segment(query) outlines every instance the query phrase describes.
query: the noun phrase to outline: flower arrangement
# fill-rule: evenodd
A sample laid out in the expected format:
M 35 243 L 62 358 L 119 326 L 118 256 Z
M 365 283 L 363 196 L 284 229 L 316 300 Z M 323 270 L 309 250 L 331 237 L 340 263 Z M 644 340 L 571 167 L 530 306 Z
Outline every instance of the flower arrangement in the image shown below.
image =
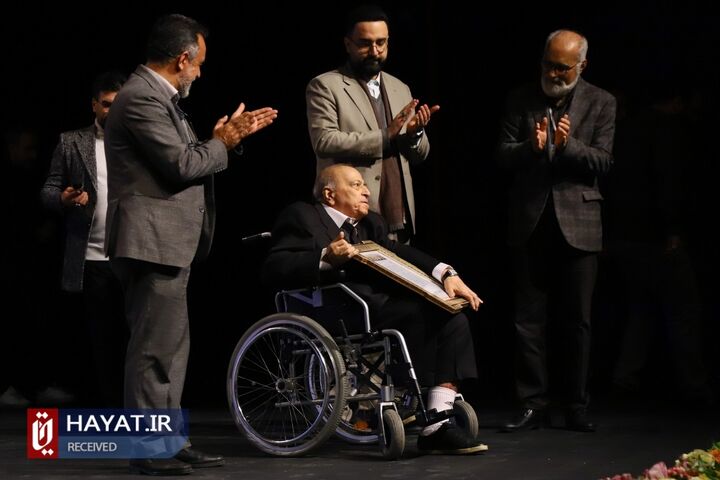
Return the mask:
M 650 468 L 644 471 L 642 475 L 634 477 L 627 473 L 611 477 L 607 477 L 601 480 L 720 480 L 720 442 L 715 442 L 708 451 L 697 449 L 684 454 L 679 459 L 675 461 L 675 465 L 668 468 L 664 462 L 657 463 Z

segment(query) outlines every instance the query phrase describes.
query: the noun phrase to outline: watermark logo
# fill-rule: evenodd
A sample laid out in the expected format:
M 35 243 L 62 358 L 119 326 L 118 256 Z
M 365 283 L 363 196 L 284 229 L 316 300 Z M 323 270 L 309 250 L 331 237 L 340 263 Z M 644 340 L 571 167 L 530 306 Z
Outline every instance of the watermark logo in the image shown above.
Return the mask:
M 188 439 L 188 415 L 186 410 L 178 409 L 27 409 L 27 455 L 29 459 L 70 458 L 170 458 L 183 448 Z
M 27 456 L 31 459 L 51 459 L 58 458 L 58 428 L 59 424 L 58 419 L 58 409 L 28 409 L 26 418 L 27 424 L 28 439 L 27 444 Z

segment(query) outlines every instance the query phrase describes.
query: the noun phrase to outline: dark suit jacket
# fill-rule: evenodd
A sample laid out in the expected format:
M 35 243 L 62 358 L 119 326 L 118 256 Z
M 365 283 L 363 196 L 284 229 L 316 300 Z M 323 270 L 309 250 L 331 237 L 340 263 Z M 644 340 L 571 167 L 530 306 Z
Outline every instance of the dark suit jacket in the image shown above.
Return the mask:
M 302 288 L 341 280 L 346 283 L 359 295 L 367 300 L 371 300 L 371 307 L 376 306 L 383 301 L 383 292 L 380 284 L 382 279 L 368 268 L 352 260 L 343 265 L 344 277 L 340 277 L 338 270 L 320 271 L 319 267 L 322 250 L 336 238 L 340 229 L 331 218 L 320 203 L 312 204 L 300 202 L 288 206 L 280 215 L 273 229 L 273 245 L 263 268 L 263 282 L 277 288 Z M 388 227 L 384 219 L 375 212 L 371 212 L 357 224 L 361 240 L 371 240 L 392 251 L 430 275 L 440 261 L 412 247 L 387 240 Z
M 513 181 L 510 193 L 509 240 L 510 245 L 520 245 L 527 241 L 534 230 L 551 194 L 560 229 L 568 243 L 574 248 L 592 252 L 602 249 L 601 201 L 602 197 L 598 189 L 598 177 L 608 172 L 613 162 L 612 152 L 615 123 L 616 102 L 611 94 L 586 82 L 580 77 L 568 112 L 571 124 L 570 137 L 566 148 L 550 163 L 544 153 L 532 152 L 530 140 L 536 122 L 540 122 L 545 115 L 547 103 L 539 85 L 527 86 L 510 94 L 502 125 L 501 138 L 497 156 L 500 166 L 513 172 Z
M 41 197 L 44 207 L 63 214 L 65 227 L 65 245 L 62 280 L 62 289 L 69 291 L 81 291 L 82 287 L 84 263 L 97 199 L 97 179 L 95 145 L 95 125 L 81 129 L 62 133 L 58 144 L 53 154 L 50 169 L 41 193 Z M 63 190 L 69 186 L 80 184 L 89 195 L 89 204 L 84 208 L 63 208 L 60 198 Z
M 193 143 L 164 85 L 140 65 L 130 77 L 116 97 L 107 119 L 105 131 L 105 145 L 108 167 L 108 206 L 106 236 L 106 250 L 111 257 L 126 257 L 164 265 L 188 267 L 195 257 L 204 257 L 209 251 L 214 228 L 215 215 L 212 174 L 227 167 L 228 156 L 224 144 L 215 138 L 205 142 Z

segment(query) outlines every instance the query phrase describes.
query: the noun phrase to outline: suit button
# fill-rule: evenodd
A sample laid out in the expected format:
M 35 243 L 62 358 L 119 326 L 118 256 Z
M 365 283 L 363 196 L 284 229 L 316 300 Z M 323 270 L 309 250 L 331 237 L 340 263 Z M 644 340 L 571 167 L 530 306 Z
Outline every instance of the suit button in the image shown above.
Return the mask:
M 381 180 L 381 176 L 379 175 L 375 177 L 375 181 L 379 181 Z
M 205 213 L 205 209 L 204 207 L 200 207 L 199 210 L 200 213 Z

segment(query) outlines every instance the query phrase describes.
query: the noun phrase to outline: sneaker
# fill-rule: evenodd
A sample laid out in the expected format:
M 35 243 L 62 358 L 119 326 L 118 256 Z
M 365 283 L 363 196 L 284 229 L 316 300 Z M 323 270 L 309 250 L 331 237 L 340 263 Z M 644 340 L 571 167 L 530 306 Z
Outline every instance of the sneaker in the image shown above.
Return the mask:
M 469 454 L 488 450 L 488 446 L 476 440 L 469 437 L 459 428 L 448 422 L 444 422 L 438 430 L 431 434 L 426 436 L 418 435 L 417 446 L 419 451 L 428 454 Z

